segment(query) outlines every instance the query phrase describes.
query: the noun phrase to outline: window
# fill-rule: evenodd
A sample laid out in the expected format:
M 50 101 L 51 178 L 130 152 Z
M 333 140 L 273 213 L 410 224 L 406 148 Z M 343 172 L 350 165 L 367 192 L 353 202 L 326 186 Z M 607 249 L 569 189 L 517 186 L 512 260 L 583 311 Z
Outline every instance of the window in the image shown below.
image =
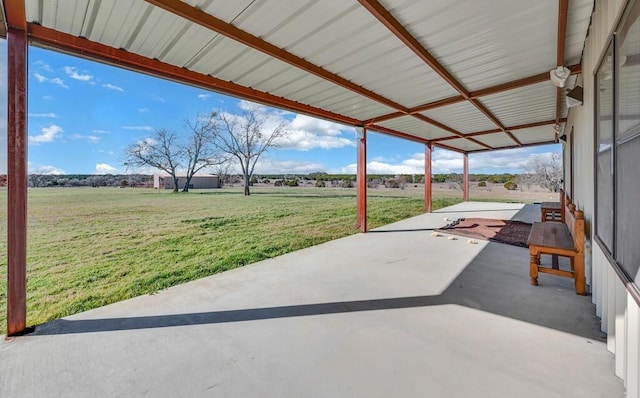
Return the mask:
M 596 234 L 606 246 L 609 253 L 613 253 L 613 191 L 613 133 L 614 129 L 613 106 L 614 89 L 613 64 L 613 47 L 610 46 L 596 74 L 597 116 L 596 157 L 596 174 L 597 184 L 596 199 L 597 203 L 596 222 Z
M 640 234 L 640 199 L 640 178 L 637 174 L 640 170 L 640 18 L 637 13 L 640 8 L 640 2 L 636 2 L 635 6 L 623 24 L 616 37 L 616 57 L 617 105 L 618 115 L 617 119 L 615 161 L 616 189 L 616 226 L 615 233 L 616 239 L 615 258 L 637 282 L 639 278 L 638 271 L 640 267 L 640 246 L 637 241 Z
M 640 234 L 640 163 L 640 1 L 636 1 L 627 12 L 596 73 L 596 203 L 596 235 L 621 268 L 636 284 L 640 284 L 640 246 L 637 241 Z

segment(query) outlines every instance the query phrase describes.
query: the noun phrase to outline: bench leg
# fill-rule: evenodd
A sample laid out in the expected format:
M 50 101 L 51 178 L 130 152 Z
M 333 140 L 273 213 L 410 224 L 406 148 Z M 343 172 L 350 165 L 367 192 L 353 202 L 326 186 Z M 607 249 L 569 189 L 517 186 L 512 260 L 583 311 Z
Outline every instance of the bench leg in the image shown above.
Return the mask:
M 538 266 L 540 263 L 540 255 L 538 254 L 530 254 L 530 281 L 531 285 L 536 286 L 538 286 Z
M 575 289 L 577 294 L 582 295 L 586 295 L 585 277 L 584 262 L 584 253 L 578 253 L 575 257 L 575 265 L 574 263 L 575 269 L 574 273 L 575 283 Z
M 570 258 L 570 263 L 571 271 L 575 272 L 575 264 L 574 257 L 570 257 L 569 260 Z

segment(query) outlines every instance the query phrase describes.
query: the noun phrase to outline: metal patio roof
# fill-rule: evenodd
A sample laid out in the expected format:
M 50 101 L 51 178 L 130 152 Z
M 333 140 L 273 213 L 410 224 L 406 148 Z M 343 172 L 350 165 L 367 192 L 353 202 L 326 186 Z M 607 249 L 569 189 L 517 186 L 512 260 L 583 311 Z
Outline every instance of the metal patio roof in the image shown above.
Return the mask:
M 593 8 L 593 0 L 426 0 L 145 0 L 1 0 L 0 35 L 6 35 L 6 26 L 26 27 L 31 43 L 297 112 L 463 152 L 472 152 L 557 142 L 556 125 L 562 128 L 567 113 L 563 91 L 549 83 L 549 71 L 559 65 L 569 66 L 573 74 L 581 73 L 580 62 Z

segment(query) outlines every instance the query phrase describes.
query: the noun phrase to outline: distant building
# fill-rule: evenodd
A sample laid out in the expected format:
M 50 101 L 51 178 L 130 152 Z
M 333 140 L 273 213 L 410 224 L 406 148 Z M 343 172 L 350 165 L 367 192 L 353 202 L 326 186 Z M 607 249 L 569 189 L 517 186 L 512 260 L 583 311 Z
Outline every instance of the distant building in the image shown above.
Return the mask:
M 189 189 L 199 189 L 220 188 L 221 184 L 220 177 L 216 175 L 194 175 L 190 182 Z M 155 189 L 174 189 L 173 180 L 170 176 L 166 175 L 154 174 L 153 179 L 154 184 L 153 185 Z M 178 176 L 178 189 L 183 189 L 186 181 L 186 176 Z

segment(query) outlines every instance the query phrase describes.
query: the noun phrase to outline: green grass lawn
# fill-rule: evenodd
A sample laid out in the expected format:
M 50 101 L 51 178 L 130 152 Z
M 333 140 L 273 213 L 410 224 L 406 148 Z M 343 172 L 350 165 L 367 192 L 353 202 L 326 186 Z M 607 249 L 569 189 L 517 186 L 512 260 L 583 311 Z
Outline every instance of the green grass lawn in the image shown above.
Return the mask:
M 109 188 L 42 188 L 29 190 L 28 269 L 28 324 L 34 324 L 101 306 L 258 261 L 355 233 L 355 189 L 281 188 L 254 188 L 250 197 L 244 197 L 238 188 L 174 194 L 165 191 Z M 369 228 L 373 228 L 422 213 L 424 202 L 420 192 L 390 191 L 369 192 L 368 203 Z M 0 227 L 0 335 L 6 330 L 6 221 Z M 458 203 L 460 198 L 434 198 L 434 209 Z M 6 188 L 0 191 L 0 201 L 6 204 Z M 2 206 L 0 219 L 6 220 L 6 207 Z

